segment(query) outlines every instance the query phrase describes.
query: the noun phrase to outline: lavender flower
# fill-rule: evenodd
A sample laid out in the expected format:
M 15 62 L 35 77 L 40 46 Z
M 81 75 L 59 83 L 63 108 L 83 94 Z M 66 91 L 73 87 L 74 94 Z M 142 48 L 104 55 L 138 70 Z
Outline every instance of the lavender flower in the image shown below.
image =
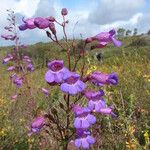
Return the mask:
M 11 66 L 7 68 L 7 71 L 11 71 L 15 70 L 15 67 L 13 66 Z
M 15 76 L 17 77 L 13 77 L 15 78 L 13 81 L 13 83 L 17 86 L 15 87 L 19 87 L 18 88 L 22 86 L 23 82 L 23 79 L 19 77 Z
M 24 31 L 24 30 L 28 29 L 28 28 L 26 24 L 23 24 L 18 27 L 20 31 Z
M 88 77 L 91 82 L 95 85 L 100 86 L 102 86 L 106 84 L 117 85 L 118 81 L 118 75 L 115 73 L 107 74 L 95 71 L 96 72 L 91 73 Z
M 48 19 L 43 18 L 39 17 L 38 17 L 34 19 L 34 22 L 35 26 L 39 28 L 39 29 L 43 29 L 48 28 L 50 23 L 49 23 Z
M 54 60 L 48 63 L 49 72 L 48 70 L 47 73 L 45 75 L 45 80 L 49 83 L 51 84 L 56 83 L 61 83 L 63 81 L 64 75 L 69 73 L 69 70 L 68 69 L 64 67 L 64 63 L 63 60 Z
M 75 146 L 79 148 L 88 149 L 91 147 L 89 146 L 95 143 L 95 138 L 93 138 L 90 134 L 90 132 L 82 129 L 78 129 L 76 132 L 76 136 L 77 136 L 74 142 Z
M 116 31 L 113 29 L 108 32 L 102 32 L 98 34 L 91 39 L 96 40 L 100 43 L 99 44 L 103 45 L 107 45 L 108 43 L 113 42 L 114 46 L 116 46 L 120 47 L 121 46 L 121 42 L 115 39 L 115 37 Z
M 90 99 L 95 100 L 100 99 L 103 95 L 104 97 L 104 91 L 102 90 L 100 90 L 96 92 L 95 91 L 87 90 L 89 91 L 85 91 L 84 94 L 85 97 L 90 100 Z
M 16 36 L 12 35 L 2 35 L 0 36 L 6 40 L 13 40 L 11 41 L 15 40 Z
M 41 129 L 45 124 L 45 118 L 42 116 L 35 118 L 32 123 L 31 126 L 31 132 L 28 134 L 31 135 L 32 133 L 36 133 L 40 131 Z
M 8 54 L 3 60 L 2 64 L 5 64 L 9 61 L 13 59 L 13 56 L 10 54 Z
M 25 20 L 23 17 L 22 21 L 23 19 L 24 24 L 20 25 L 19 28 L 22 32 L 23 31 L 27 29 L 32 29 L 36 28 L 35 24 L 34 23 L 34 18 L 29 18 Z
M 73 107 L 73 110 L 75 114 L 74 127 L 77 128 L 81 128 L 85 129 L 90 127 L 90 126 L 96 122 L 96 117 L 91 114 L 91 110 L 90 109 L 86 107 L 83 107 L 76 105 Z
M 33 65 L 34 64 L 31 63 L 27 64 L 27 70 L 29 71 L 33 71 L 34 69 Z
M 62 91 L 68 93 L 72 95 L 74 95 L 78 93 L 83 91 L 84 90 L 86 86 L 84 82 L 79 79 L 80 77 L 81 76 L 75 73 L 69 72 L 71 73 L 66 74 L 64 77 L 64 83 L 61 84 L 61 87 L 60 87 Z

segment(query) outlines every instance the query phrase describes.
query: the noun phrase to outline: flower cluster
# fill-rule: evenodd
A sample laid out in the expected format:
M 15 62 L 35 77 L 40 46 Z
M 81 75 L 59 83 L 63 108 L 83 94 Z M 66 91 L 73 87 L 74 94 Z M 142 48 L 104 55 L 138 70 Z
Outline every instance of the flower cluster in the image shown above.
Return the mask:
M 1 39 L 2 38 L 5 40 L 9 40 L 14 42 L 15 43 L 13 49 L 3 58 L 2 63 L 3 64 L 8 64 L 8 66 L 7 71 L 11 72 L 10 78 L 13 84 L 16 85 L 17 88 L 21 87 L 25 78 L 25 74 L 28 74 L 26 73 L 34 70 L 34 68 L 33 63 L 30 57 L 24 54 L 21 54 L 19 51 L 20 49 L 27 48 L 27 46 L 19 42 L 19 36 L 17 34 L 16 19 L 14 11 L 8 10 L 8 16 L 7 20 L 9 21 L 8 24 L 9 25 L 4 27 L 8 34 L 1 35 Z M 14 101 L 17 97 L 17 94 L 14 95 L 16 96 L 12 96 L 12 98 Z M 12 62 L 11 65 L 10 67 L 9 62 Z
M 50 110 L 50 113 L 46 115 L 50 121 L 57 125 L 58 131 L 60 134 L 62 140 L 66 140 L 67 145 L 69 142 L 68 140 L 70 136 L 68 132 L 70 124 L 70 111 L 74 112 L 75 117 L 73 125 L 76 131 L 74 137 L 75 137 L 74 144 L 76 147 L 86 149 L 90 148 L 91 145 L 95 143 L 96 139 L 91 135 L 90 128 L 92 125 L 96 123 L 96 119 L 95 114 L 101 114 L 106 115 L 117 116 L 113 112 L 113 106 L 107 106 L 106 102 L 103 97 L 105 95 L 103 90 L 93 91 L 87 86 L 92 84 L 99 88 L 100 88 L 106 85 L 118 85 L 118 77 L 116 73 L 107 74 L 97 71 L 92 72 L 84 75 L 85 63 L 83 60 L 83 66 L 81 66 L 81 75 L 76 73 L 76 68 L 79 61 L 82 57 L 84 61 L 84 56 L 86 55 L 85 50 L 86 45 L 96 40 L 96 41 L 100 42 L 95 46 L 90 49 L 98 48 L 102 48 L 112 42 L 115 46 L 121 46 L 121 42 L 115 38 L 115 33 L 116 33 L 114 29 L 108 32 L 104 32 L 100 33 L 93 37 L 90 37 L 84 40 L 84 45 L 82 51 L 81 49 L 82 55 L 77 60 L 76 58 L 72 59 L 75 60 L 73 69 L 71 66 L 71 60 L 70 49 L 75 49 L 74 44 L 73 42 L 71 47 L 69 45 L 65 28 L 68 21 L 65 20 L 65 17 L 68 13 L 67 9 L 63 7 L 61 14 L 63 18 L 63 22 L 59 23 L 55 18 L 51 16 L 46 18 L 36 17 L 37 18 L 23 19 L 23 24 L 18 27 L 22 31 L 29 29 L 39 28 L 40 29 L 49 29 L 49 31 L 46 31 L 46 35 L 54 42 L 58 44 L 62 48 L 67 49 L 68 63 L 68 67 L 64 67 L 64 61 L 56 59 L 48 62 L 48 70 L 45 74 L 45 81 L 51 86 L 58 86 L 63 93 L 62 93 L 67 106 L 66 105 L 67 111 L 64 106 L 61 102 L 60 105 L 66 112 L 66 116 L 67 120 L 66 122 L 66 126 L 62 128 L 60 123 L 59 125 L 57 110 Z M 45 121 L 44 117 L 37 117 L 33 122 L 31 126 L 31 133 L 35 132 L 39 132 L 44 125 Z M 67 48 L 59 42 L 56 34 L 56 30 L 55 25 L 56 23 L 63 28 L 64 38 Z M 81 106 L 83 105 L 75 103 L 81 98 L 77 96 L 81 96 L 88 100 L 86 106 Z M 42 92 L 47 96 L 49 95 L 49 91 L 42 87 Z M 74 57 L 76 56 L 75 50 L 74 51 Z M 70 98 L 73 102 L 74 103 L 70 103 Z M 78 100 L 74 102 L 73 100 Z M 52 116 L 56 116 L 57 120 L 56 118 Z

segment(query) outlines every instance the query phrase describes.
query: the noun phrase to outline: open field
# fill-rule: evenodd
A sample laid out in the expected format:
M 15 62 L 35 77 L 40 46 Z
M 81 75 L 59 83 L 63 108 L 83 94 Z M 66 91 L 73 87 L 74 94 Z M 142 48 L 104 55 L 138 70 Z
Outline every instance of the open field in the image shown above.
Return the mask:
M 97 150 L 99 145 L 99 150 L 136 150 L 149 149 L 150 147 L 149 142 L 147 141 L 150 135 L 150 46 L 148 42 L 150 43 L 149 37 L 146 37 L 146 44 L 142 45 L 138 45 L 131 46 L 130 43 L 136 39 L 129 37 L 123 39 L 123 45 L 121 48 L 109 47 L 103 49 L 99 49 L 87 52 L 86 59 L 86 73 L 96 70 L 99 70 L 106 73 L 117 72 L 119 77 L 119 85 L 112 87 L 105 87 L 106 94 L 105 98 L 108 104 L 113 104 L 117 115 L 117 119 L 99 116 L 98 120 L 101 124 L 97 130 L 100 134 L 97 139 L 97 143 L 93 146 L 93 150 Z M 25 53 L 28 53 L 33 59 L 36 69 L 34 72 L 28 75 L 29 80 L 28 87 L 21 88 L 18 92 L 19 96 L 15 102 L 12 101 L 10 97 L 16 92 L 16 89 L 9 79 L 9 74 L 6 70 L 8 66 L 0 64 L 0 122 L 0 149 L 9 150 L 26 150 L 30 149 L 37 150 L 56 149 L 58 143 L 53 143 L 51 138 L 47 140 L 44 138 L 45 134 L 44 132 L 40 135 L 28 137 L 27 134 L 29 125 L 34 116 L 40 112 L 46 112 L 51 105 L 57 106 L 62 97 L 58 98 L 60 94 L 57 89 L 52 89 L 44 80 L 44 76 L 47 69 L 46 62 L 55 58 L 57 58 L 65 60 L 66 57 L 63 50 L 61 50 L 52 43 L 47 44 L 39 43 L 28 47 Z M 40 89 L 43 87 L 50 89 L 50 95 L 47 99 Z M 2 59 L 10 48 L 0 48 L 0 61 Z M 95 53 L 102 53 L 102 61 L 95 60 Z M 28 97 L 29 93 L 31 95 L 30 100 Z M 29 88 L 29 92 L 25 90 Z M 62 110 L 59 111 L 60 115 Z

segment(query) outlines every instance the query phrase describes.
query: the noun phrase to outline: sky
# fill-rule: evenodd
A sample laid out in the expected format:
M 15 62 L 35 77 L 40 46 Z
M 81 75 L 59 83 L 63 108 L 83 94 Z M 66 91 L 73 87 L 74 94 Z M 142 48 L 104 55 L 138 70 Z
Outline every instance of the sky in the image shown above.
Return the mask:
M 67 20 L 69 20 L 69 24 L 67 26 L 67 33 L 69 38 L 73 37 L 78 38 L 85 38 L 91 36 L 93 36 L 99 32 L 108 31 L 113 28 L 117 30 L 119 28 L 123 27 L 123 28 L 132 30 L 137 27 L 139 33 L 146 33 L 150 28 L 150 0 L 0 0 L 0 35 L 6 33 L 4 28 L 8 23 L 6 19 L 7 15 L 6 9 L 11 9 L 15 11 L 17 19 L 17 25 L 21 24 L 22 17 L 28 18 L 39 17 L 43 17 L 54 16 L 57 20 L 62 21 L 61 12 L 60 14 L 62 8 L 67 8 L 68 10 Z M 37 29 L 32 30 L 18 31 L 22 44 L 33 44 L 39 42 L 47 42 L 50 40 L 46 36 L 44 31 Z M 6 41 L 0 38 L 0 46 L 10 45 L 14 42 Z M 59 39 L 63 38 L 63 34 L 62 29 L 58 26 L 56 26 Z

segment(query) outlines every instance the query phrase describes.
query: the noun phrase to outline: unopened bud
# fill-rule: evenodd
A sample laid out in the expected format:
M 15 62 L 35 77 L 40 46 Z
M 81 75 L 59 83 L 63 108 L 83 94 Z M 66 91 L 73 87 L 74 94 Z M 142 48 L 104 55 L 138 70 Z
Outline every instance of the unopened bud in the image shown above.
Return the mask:
M 50 22 L 49 27 L 52 33 L 55 34 L 56 34 L 55 24 L 52 22 Z
M 68 14 L 68 10 L 65 8 L 63 8 L 61 12 L 62 15 L 64 16 Z

